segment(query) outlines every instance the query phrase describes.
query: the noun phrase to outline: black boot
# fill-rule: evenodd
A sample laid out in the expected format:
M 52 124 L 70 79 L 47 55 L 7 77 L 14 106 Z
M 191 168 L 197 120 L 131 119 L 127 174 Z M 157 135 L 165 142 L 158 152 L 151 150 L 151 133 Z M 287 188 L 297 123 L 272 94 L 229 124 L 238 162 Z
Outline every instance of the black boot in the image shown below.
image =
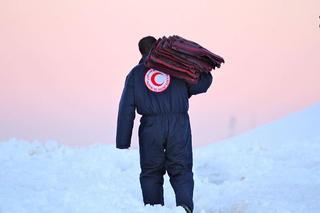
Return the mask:
M 180 205 L 185 209 L 186 213 L 192 213 L 191 209 L 187 206 L 185 205 Z

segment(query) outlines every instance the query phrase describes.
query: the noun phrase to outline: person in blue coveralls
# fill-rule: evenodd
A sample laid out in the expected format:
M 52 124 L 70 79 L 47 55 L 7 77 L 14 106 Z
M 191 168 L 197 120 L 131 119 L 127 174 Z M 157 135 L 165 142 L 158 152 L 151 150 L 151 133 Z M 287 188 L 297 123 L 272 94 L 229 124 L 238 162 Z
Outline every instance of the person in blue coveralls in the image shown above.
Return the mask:
M 116 147 L 120 149 L 125 149 L 130 148 L 132 132 L 136 110 L 141 116 L 138 132 L 141 174 L 140 172 L 140 182 L 144 204 L 148 204 L 153 205 L 157 204 L 164 205 L 163 188 L 164 181 L 163 176 L 167 172 L 170 178 L 170 183 L 174 190 L 176 199 L 176 205 L 181 206 L 188 212 L 192 212 L 194 208 L 193 199 L 194 184 L 192 167 L 193 165 L 192 142 L 190 122 L 188 113 L 189 105 L 189 98 L 194 95 L 206 92 L 212 83 L 212 77 L 211 73 L 201 73 L 198 83 L 194 85 L 190 85 L 183 80 L 168 75 L 158 70 L 150 69 L 144 65 L 144 60 L 155 43 L 156 39 L 150 35 L 141 39 L 138 44 L 142 57 L 137 65 L 130 71 L 126 77 L 123 91 L 120 99 L 117 122 L 116 143 Z

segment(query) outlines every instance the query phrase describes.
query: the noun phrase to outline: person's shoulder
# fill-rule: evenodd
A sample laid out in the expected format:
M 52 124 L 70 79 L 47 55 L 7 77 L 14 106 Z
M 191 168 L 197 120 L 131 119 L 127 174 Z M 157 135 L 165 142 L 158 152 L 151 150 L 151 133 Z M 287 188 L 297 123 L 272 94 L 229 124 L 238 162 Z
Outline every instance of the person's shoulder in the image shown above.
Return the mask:
M 137 65 L 133 67 L 127 75 L 126 77 L 127 79 L 131 79 L 135 76 L 133 75 L 137 75 L 145 70 L 145 65 L 143 64 L 137 64 Z
M 129 75 L 135 75 L 137 73 L 143 72 L 145 69 L 145 65 L 143 64 L 136 64 L 138 65 L 134 66 L 128 74 Z
M 135 65 L 131 71 L 133 72 L 137 72 L 145 69 L 145 65 L 143 63 L 139 63 L 141 64 L 137 64 L 136 67 Z

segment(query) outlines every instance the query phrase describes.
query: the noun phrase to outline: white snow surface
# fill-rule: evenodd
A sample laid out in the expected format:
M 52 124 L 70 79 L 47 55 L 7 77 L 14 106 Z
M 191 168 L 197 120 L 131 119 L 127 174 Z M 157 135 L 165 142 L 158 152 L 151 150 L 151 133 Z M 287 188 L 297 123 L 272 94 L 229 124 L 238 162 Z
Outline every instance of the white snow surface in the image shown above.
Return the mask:
M 320 103 L 305 110 L 291 115 L 267 125 L 252 130 L 239 136 L 198 148 L 194 148 L 194 170 L 195 188 L 194 193 L 195 213 L 309 213 L 320 213 Z M 165 206 L 144 206 L 139 183 L 139 154 L 137 149 L 125 150 L 117 150 L 114 145 L 93 145 L 79 148 L 65 146 L 53 141 L 42 143 L 35 141 L 27 141 L 14 138 L 0 142 L 0 213 L 118 213 L 137 213 L 144 212 L 163 213 L 167 212 L 184 213 L 182 207 L 175 207 L 175 198 L 166 174 L 165 179 Z

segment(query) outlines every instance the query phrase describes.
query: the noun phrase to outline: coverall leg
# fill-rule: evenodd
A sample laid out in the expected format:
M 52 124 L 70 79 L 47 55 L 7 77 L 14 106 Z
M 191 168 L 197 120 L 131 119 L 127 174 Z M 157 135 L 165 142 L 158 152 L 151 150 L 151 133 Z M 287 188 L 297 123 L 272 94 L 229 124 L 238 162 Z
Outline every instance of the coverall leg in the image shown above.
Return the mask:
M 162 118 L 159 116 L 142 116 L 138 134 L 139 136 L 140 168 L 141 166 L 140 181 L 144 203 L 153 205 L 158 204 L 164 205 L 163 190 L 163 185 L 164 181 L 163 176 L 165 173 L 165 158 L 164 145 L 165 137 L 163 133 L 163 129 L 161 127 L 161 120 L 156 120 Z
M 139 128 L 140 166 L 141 166 L 140 181 L 144 202 L 146 204 L 159 204 L 164 205 L 163 192 L 163 176 L 167 170 L 168 174 L 170 178 L 170 182 L 174 190 L 176 197 L 176 202 L 177 206 L 186 205 L 191 209 L 193 209 L 193 191 L 194 185 L 192 169 L 192 155 L 191 132 L 188 113 L 168 113 L 154 116 L 142 116 Z
M 176 206 L 187 205 L 192 211 L 194 207 L 193 202 L 193 196 L 194 184 L 192 168 L 193 164 L 192 153 L 191 130 L 188 113 L 184 113 L 177 116 L 172 117 L 170 124 L 169 132 L 166 145 L 166 169 L 170 178 L 170 182 L 174 190 L 176 197 Z

